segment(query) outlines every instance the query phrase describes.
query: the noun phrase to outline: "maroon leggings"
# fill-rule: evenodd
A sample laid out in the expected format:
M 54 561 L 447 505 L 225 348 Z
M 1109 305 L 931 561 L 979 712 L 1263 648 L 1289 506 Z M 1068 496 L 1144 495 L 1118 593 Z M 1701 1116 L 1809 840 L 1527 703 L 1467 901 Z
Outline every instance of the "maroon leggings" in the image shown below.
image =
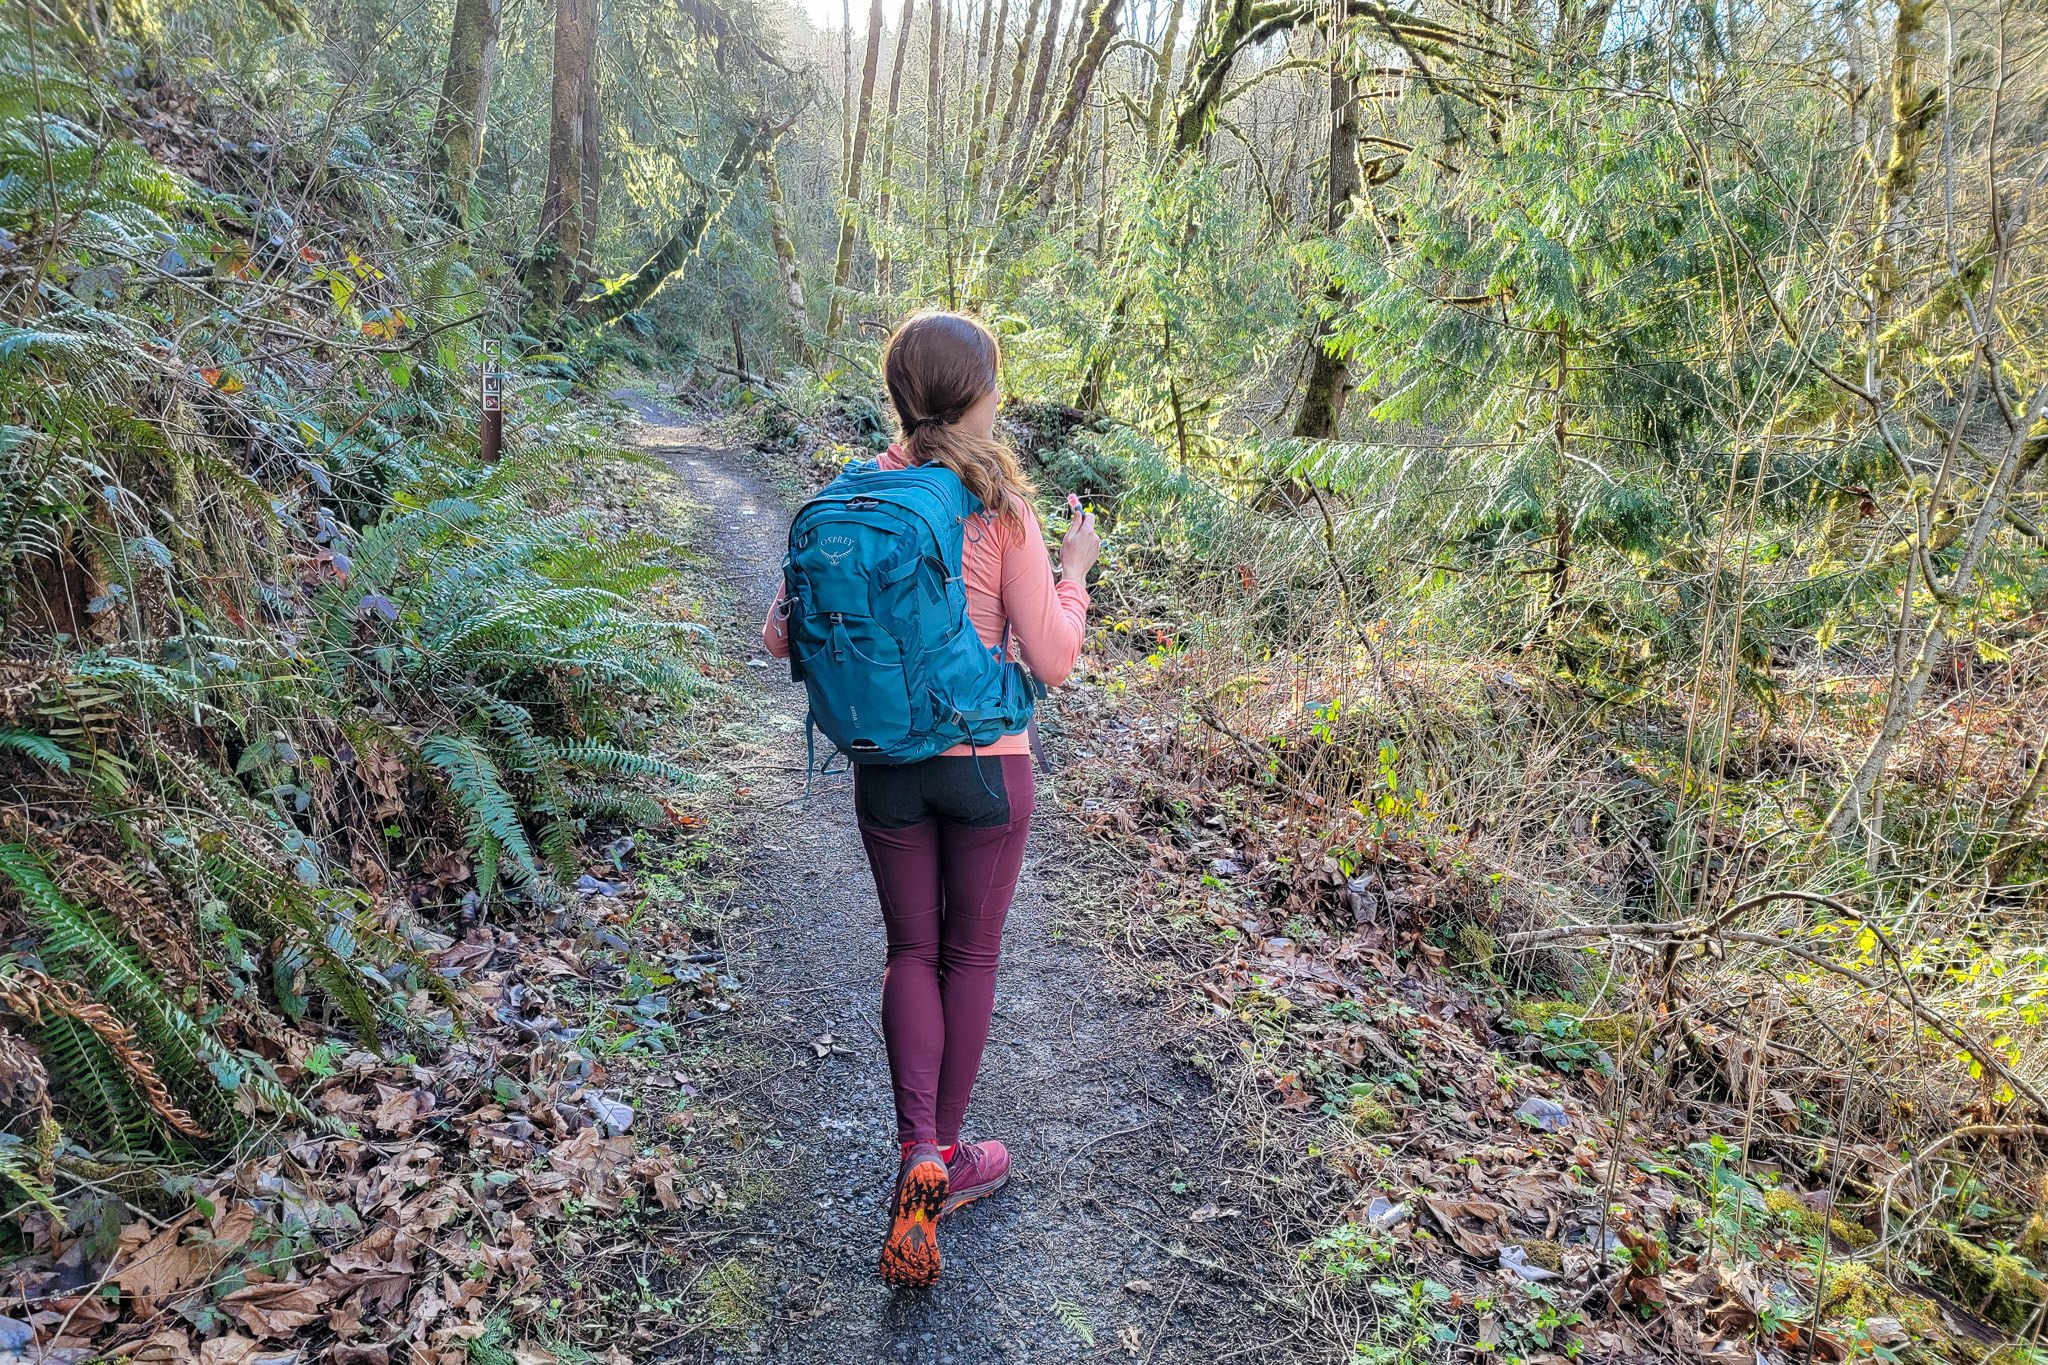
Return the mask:
M 989 1031 L 1002 928 L 1016 888 L 1035 800 L 1031 761 L 1025 754 L 994 757 L 937 757 L 914 765 L 855 765 L 856 811 L 888 934 L 880 1016 L 892 1073 L 899 1141 L 956 1142 Z

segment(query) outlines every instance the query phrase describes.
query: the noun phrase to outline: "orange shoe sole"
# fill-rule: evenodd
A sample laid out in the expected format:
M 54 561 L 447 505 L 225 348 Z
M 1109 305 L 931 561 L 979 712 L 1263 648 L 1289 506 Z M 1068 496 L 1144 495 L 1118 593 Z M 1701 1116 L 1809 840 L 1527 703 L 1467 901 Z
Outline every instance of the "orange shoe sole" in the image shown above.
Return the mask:
M 944 1163 L 935 1159 L 917 1163 L 899 1180 L 890 1231 L 880 1253 L 878 1269 L 882 1279 L 894 1286 L 921 1288 L 937 1283 L 942 1266 L 937 1234 L 937 1224 L 947 1200 L 948 1174 Z

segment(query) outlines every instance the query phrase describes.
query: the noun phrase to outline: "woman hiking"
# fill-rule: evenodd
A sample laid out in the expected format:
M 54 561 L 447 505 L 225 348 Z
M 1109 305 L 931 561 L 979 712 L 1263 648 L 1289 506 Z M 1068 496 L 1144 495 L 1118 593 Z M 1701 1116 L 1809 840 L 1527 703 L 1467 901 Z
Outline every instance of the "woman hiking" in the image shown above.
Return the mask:
M 1034 696 L 1067 680 L 1080 652 L 1089 600 L 1085 579 L 1101 548 L 1092 517 L 1074 497 L 1057 579 L 1030 501 L 1034 489 L 995 427 L 1000 356 L 996 337 L 976 319 L 929 311 L 903 322 L 883 351 L 882 370 L 901 438 L 873 464 L 853 466 L 796 515 L 783 588 L 763 625 L 764 646 L 808 685 L 814 727 L 852 760 L 856 818 L 877 888 L 888 945 L 880 1012 L 893 1084 L 900 1167 L 879 1273 L 895 1286 L 929 1286 L 940 1276 L 937 1221 L 1004 1184 L 1011 1160 L 1001 1141 L 962 1141 L 962 1123 L 989 1031 L 1002 929 L 1015 892 L 1035 801 L 1029 724 Z

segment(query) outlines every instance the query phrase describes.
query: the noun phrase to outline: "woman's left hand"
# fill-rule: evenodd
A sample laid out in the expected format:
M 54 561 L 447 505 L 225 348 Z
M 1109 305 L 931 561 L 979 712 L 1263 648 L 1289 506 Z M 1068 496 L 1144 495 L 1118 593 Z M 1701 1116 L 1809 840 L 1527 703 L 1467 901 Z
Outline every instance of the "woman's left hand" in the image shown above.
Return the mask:
M 1102 543 L 1096 528 L 1094 512 L 1083 509 L 1077 495 L 1069 494 L 1068 504 L 1072 521 L 1061 547 L 1062 574 L 1066 579 L 1085 585 L 1087 574 L 1100 555 Z

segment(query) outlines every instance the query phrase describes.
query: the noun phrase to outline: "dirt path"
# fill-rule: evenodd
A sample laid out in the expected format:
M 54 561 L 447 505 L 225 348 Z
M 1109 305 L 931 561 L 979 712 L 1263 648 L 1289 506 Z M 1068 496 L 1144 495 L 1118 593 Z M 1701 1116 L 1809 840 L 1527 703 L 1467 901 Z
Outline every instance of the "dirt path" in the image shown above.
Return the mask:
M 1008 1190 L 947 1222 L 945 1280 L 935 1292 L 891 1294 L 872 1269 L 895 1160 L 887 1066 L 876 1017 L 884 943 L 872 884 L 853 822 L 848 779 L 823 779 L 803 805 L 802 693 L 762 652 L 754 632 L 777 581 L 787 523 L 785 501 L 738 453 L 709 446 L 681 417 L 641 402 L 645 448 L 665 460 L 709 511 L 707 545 L 731 585 L 728 645 L 743 657 L 746 717 L 732 779 L 746 800 L 754 845 L 733 933 L 761 1072 L 732 1081 L 738 1104 L 767 1136 L 754 1153 L 757 1180 L 744 1237 L 761 1255 L 762 1322 L 745 1343 L 714 1355 L 795 1363 L 1137 1361 L 1257 1359 L 1275 1328 L 1262 1320 L 1258 1261 L 1243 1249 L 1263 1241 L 1226 1167 L 1206 1081 L 1170 1045 L 1178 1027 L 1146 989 L 1108 963 L 1096 928 L 1118 909 L 1100 903 L 1119 875 L 1100 869 L 1062 811 L 1059 776 L 1041 780 L 1040 812 L 1008 930 L 991 1042 L 968 1121 L 968 1136 L 1002 1137 L 1016 1156 Z M 845 1049 L 819 1059 L 810 1043 L 829 1034 Z

